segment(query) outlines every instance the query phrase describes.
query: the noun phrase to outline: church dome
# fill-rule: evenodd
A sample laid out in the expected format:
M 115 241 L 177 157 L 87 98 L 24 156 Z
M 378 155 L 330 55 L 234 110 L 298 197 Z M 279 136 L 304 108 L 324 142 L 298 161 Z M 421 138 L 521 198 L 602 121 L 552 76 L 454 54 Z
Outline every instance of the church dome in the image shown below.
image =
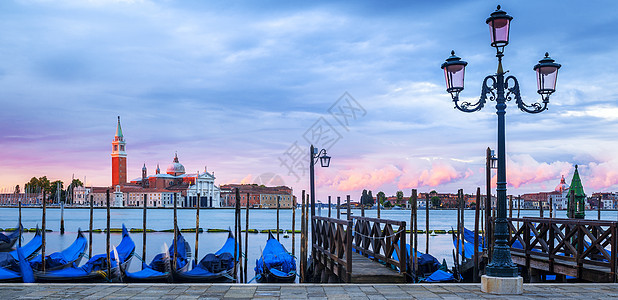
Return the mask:
M 565 192 L 569 189 L 569 185 L 566 184 L 563 174 L 559 185 L 556 186 L 555 190 L 556 192 L 560 192 L 564 193 Z
M 176 176 L 180 175 L 185 174 L 185 170 L 184 166 L 180 163 L 179 162 L 177 155 L 176 153 L 172 164 L 168 165 L 166 173 L 171 175 Z

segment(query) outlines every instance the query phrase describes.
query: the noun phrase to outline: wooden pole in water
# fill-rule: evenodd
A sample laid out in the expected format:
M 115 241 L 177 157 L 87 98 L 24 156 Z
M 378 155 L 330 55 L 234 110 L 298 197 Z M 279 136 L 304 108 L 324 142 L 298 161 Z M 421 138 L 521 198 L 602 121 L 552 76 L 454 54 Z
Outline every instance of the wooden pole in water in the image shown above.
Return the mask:
M 308 257 L 311 244 L 309 244 L 308 240 L 310 236 L 308 230 L 309 232 L 309 221 L 312 215 L 311 216 L 310 205 L 312 204 L 310 200 L 310 196 L 308 193 L 306 196 L 306 203 L 305 224 L 305 230 L 306 230 L 304 242 L 305 251 L 304 256 L 305 263 L 305 267 L 308 268 L 311 262 L 310 262 Z M 313 227 L 311 227 L 311 230 L 313 230 Z M 313 238 L 312 234 L 311 237 Z
M 328 196 L 328 218 L 331 218 L 331 196 Z
M 380 195 L 376 195 L 377 207 L 377 218 L 379 219 L 381 216 L 381 205 L 380 200 L 381 200 L 379 196 Z
M 461 194 L 461 190 L 458 190 L 457 197 L 457 225 L 456 242 L 457 240 L 456 249 L 456 259 L 455 263 L 456 265 L 460 265 L 460 258 L 459 260 L 460 254 L 460 249 L 461 241 L 460 237 L 461 227 L 461 215 L 460 211 L 461 207 L 461 200 L 460 198 Z
M 147 195 L 145 192 L 143 195 L 143 228 L 142 226 L 143 231 L 142 238 L 143 242 L 142 253 L 142 259 L 144 260 L 146 259 L 146 255 L 147 235 L 146 236 L 147 228 Z M 145 265 L 146 264 L 142 264 L 142 269 L 144 269 Z
M 195 195 L 197 195 L 195 207 L 196 207 L 196 218 L 195 239 L 195 249 L 194 260 L 196 266 L 198 262 L 198 251 L 199 241 L 200 217 L 201 193 L 199 192 Z M 198 173 L 198 178 L 199 176 L 199 171 Z
M 417 190 L 412 188 L 412 195 L 410 229 L 410 255 L 411 263 L 410 263 L 412 270 L 412 276 L 414 280 L 416 280 L 417 274 L 417 248 L 418 244 L 417 227 Z
M 61 217 L 60 224 L 60 234 L 63 235 L 65 231 L 64 222 L 64 202 L 60 202 Z
M 280 217 L 280 196 L 277 196 L 276 209 L 276 223 L 277 233 L 276 238 L 277 236 L 277 241 L 280 241 L 280 221 L 279 223 Z
M 177 260 L 178 254 L 177 249 L 178 251 L 177 238 L 178 233 L 177 222 L 177 193 L 173 193 L 173 202 L 174 200 L 173 207 L 173 228 L 174 232 L 173 237 L 173 242 L 174 246 L 173 251 L 173 259 L 172 270 L 176 271 L 177 267 Z
M 461 216 L 461 227 L 460 238 L 462 242 L 462 263 L 465 257 L 465 249 L 463 241 L 464 241 L 464 233 L 465 223 L 464 218 L 465 206 L 466 204 L 464 190 L 460 189 Z
M 92 256 L 92 241 L 93 221 L 93 201 L 94 195 L 91 194 L 90 197 L 90 209 L 89 232 L 89 245 L 88 250 L 89 248 L 89 254 L 88 258 L 91 258 Z
M 244 272 L 244 282 L 247 283 L 248 262 L 248 256 L 247 258 L 248 250 L 248 240 L 249 220 L 249 214 L 250 204 L 247 200 L 246 207 L 245 230 L 245 250 L 244 263 L 245 267 Z M 247 199 L 249 199 L 249 193 L 247 193 Z
M 601 220 L 601 208 L 602 196 L 599 196 L 598 201 L 598 220 Z
M 540 217 L 542 218 L 544 217 L 544 213 L 543 202 L 541 201 L 539 201 L 539 209 Z
M 107 274 L 108 278 L 111 278 L 111 269 L 110 248 L 110 192 L 108 188 L 106 191 L 106 208 L 107 214 L 106 218 L 107 222 L 106 224 L 107 228 L 106 235 L 106 249 L 107 269 Z
M 351 220 L 351 208 L 350 195 L 348 195 L 346 196 L 347 208 L 347 220 Z
M 365 217 L 365 213 L 364 206 L 365 206 L 363 202 L 361 200 L 360 204 L 361 208 L 361 216 L 364 217 Z
M 475 212 L 474 242 L 474 258 L 473 281 L 477 282 L 479 278 L 479 250 L 478 252 L 479 244 L 479 217 L 481 200 L 480 199 L 480 187 L 477 187 L 476 199 Z
M 20 248 L 22 246 L 21 242 L 22 236 L 22 231 L 21 210 L 21 206 L 22 202 L 20 198 L 18 201 L 18 223 L 19 235 L 19 239 L 18 244 Z
M 429 193 L 426 193 L 426 199 L 425 214 L 426 220 L 425 224 L 426 232 L 430 231 L 429 230 L 430 219 L 429 214 L 429 208 L 430 202 Z M 429 247 L 430 245 L 428 233 L 426 233 L 426 253 L 429 253 Z
M 42 220 L 42 246 L 41 250 L 42 264 L 42 271 L 45 272 L 45 266 L 46 262 L 45 259 L 46 239 L 46 201 L 45 196 L 46 198 L 46 193 L 44 189 L 43 192 L 43 200 L 42 207 L 43 205 Z
M 301 221 L 300 219 L 301 230 L 300 251 L 299 255 L 300 259 L 300 276 L 301 274 L 300 281 L 302 283 L 304 283 L 305 277 L 305 262 L 303 254 L 304 254 L 304 248 L 305 226 L 305 221 L 304 223 L 305 215 L 305 190 L 302 190 L 301 203 Z
M 239 216 L 237 212 L 240 205 L 240 197 L 239 190 L 237 187 L 235 190 L 235 207 L 234 214 L 235 218 L 234 223 L 234 235 L 237 242 L 241 238 L 238 234 L 238 218 Z M 238 245 L 235 245 L 234 250 L 234 276 L 236 281 L 238 281 L 238 272 L 239 250 L 238 243 L 235 243 Z
M 550 197 L 549 200 L 549 218 L 553 218 L 554 209 L 553 202 L 553 197 Z M 519 217 L 519 207 L 518 209 L 518 219 Z M 519 225 L 519 220 L 518 223 Z
M 517 208 L 518 206 L 517 213 L 517 217 L 519 220 L 520 216 L 521 202 L 521 197 L 522 196 L 518 195 Z M 517 221 L 517 229 L 519 229 L 519 221 Z M 552 217 L 551 213 L 550 215 L 550 219 Z
M 240 253 L 239 252 L 240 274 L 240 283 L 244 283 L 242 274 L 243 275 L 244 274 L 243 270 L 245 269 L 245 265 L 243 264 L 242 257 L 243 253 L 242 252 L 242 236 L 241 215 L 241 204 L 239 200 L 238 204 L 239 204 L 237 208 L 238 219 L 237 229 L 238 227 L 238 241 L 239 245 L 238 246 Z M 247 198 L 246 201 L 249 202 L 249 198 Z
M 337 199 L 337 219 L 340 219 L 340 204 L 341 206 L 340 196 L 338 196 Z
M 295 218 L 297 205 L 295 196 L 291 196 L 292 198 L 293 203 L 292 208 L 292 256 L 296 257 L 295 256 Z
M 513 216 L 513 196 L 511 195 L 508 196 L 509 200 L 509 218 L 512 218 Z

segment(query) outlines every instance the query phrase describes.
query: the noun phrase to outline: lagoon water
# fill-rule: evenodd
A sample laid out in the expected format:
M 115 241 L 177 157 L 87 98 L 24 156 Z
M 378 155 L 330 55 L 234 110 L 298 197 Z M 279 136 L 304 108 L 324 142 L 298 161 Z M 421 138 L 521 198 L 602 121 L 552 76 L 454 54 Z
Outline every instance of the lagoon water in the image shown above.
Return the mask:
M 46 254 L 64 249 L 74 241 L 78 227 L 87 231 L 89 224 L 89 208 L 73 208 L 64 210 L 65 234 L 60 236 L 60 208 L 48 208 L 46 224 L 53 231 L 46 234 Z M 204 229 L 221 229 L 234 228 L 234 209 L 200 209 L 200 227 Z M 128 228 L 142 228 L 142 209 L 110 209 L 110 222 L 112 228 L 120 228 L 123 224 Z M 440 260 L 445 259 L 451 267 L 453 245 L 451 235 L 446 233 L 430 237 L 430 253 Z M 250 209 L 249 229 L 276 229 L 276 210 L 268 209 Z M 173 209 L 148 209 L 147 214 L 147 229 L 163 230 L 173 228 Z M 448 230 L 456 227 L 457 215 L 455 210 L 430 210 L 430 230 Z M 198 262 L 205 254 L 217 251 L 227 238 L 227 233 L 212 233 L 204 232 L 199 235 Z M 170 245 L 173 237 L 172 232 L 149 232 L 147 236 L 147 246 L 146 259 L 148 263 L 158 253 L 163 251 L 164 244 Z M 248 262 L 249 266 L 248 277 L 252 278 L 254 274 L 253 268 L 266 242 L 268 234 L 262 233 L 255 234 L 249 233 Z M 41 225 L 42 208 L 22 208 L 22 223 L 25 228 L 33 228 Z M 0 228 L 8 228 L 15 227 L 18 221 L 18 208 L 0 208 Z M 177 213 L 178 228 L 195 228 L 195 209 L 179 209 Z M 410 210 L 382 210 L 381 218 L 409 222 Z M 93 233 L 92 254 L 105 253 L 106 233 Z M 94 209 L 93 229 L 104 229 L 106 225 L 106 209 Z M 280 228 L 286 230 L 292 228 L 292 210 L 280 210 Z M 142 256 L 142 233 L 132 233 L 131 236 L 136 245 L 136 253 Z M 465 226 L 471 230 L 474 226 L 474 210 L 465 210 Z M 618 220 L 618 211 L 602 211 L 602 220 Z M 418 210 L 418 230 L 425 230 L 425 210 Z M 194 253 L 195 233 L 183 233 Z M 290 238 L 284 239 L 282 234 L 280 240 L 288 251 L 292 251 L 292 238 L 290 233 Z M 539 211 L 521 210 L 521 216 L 539 217 Z M 418 247 L 420 251 L 425 252 L 425 235 L 419 235 Z M 134 258 L 129 271 L 141 270 L 141 262 Z M 119 244 L 121 234 L 111 233 L 111 245 Z M 296 234 L 295 256 L 298 256 L 300 247 L 300 234 Z M 368 217 L 377 217 L 377 210 L 366 210 L 364 214 Z M 22 243 L 27 243 L 35 233 L 24 233 Z M 596 219 L 597 211 L 587 211 L 587 219 Z M 300 209 L 296 213 L 296 229 L 300 230 Z M 327 216 L 328 208 L 316 209 L 316 213 Z M 245 227 L 245 211 L 241 210 L 242 226 Z M 353 215 L 360 216 L 360 210 L 352 209 Z M 563 218 L 566 211 L 558 211 L 557 216 Z M 336 217 L 336 210 L 332 210 L 332 214 Z M 244 232 L 242 238 L 244 250 Z M 84 258 L 82 264 L 88 259 Z

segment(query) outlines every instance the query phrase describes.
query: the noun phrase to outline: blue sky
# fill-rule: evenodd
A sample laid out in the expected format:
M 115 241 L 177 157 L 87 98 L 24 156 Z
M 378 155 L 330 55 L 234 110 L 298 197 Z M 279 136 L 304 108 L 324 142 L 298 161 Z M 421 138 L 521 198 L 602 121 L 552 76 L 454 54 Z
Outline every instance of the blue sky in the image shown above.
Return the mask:
M 327 147 L 332 160 L 330 169 L 317 168 L 318 197 L 352 194 L 355 198 L 364 188 L 393 194 L 402 189 L 408 196 L 410 188 L 454 192 L 460 188 L 470 192 L 484 185 L 484 149 L 496 146 L 496 115 L 492 101 L 480 112 L 468 114 L 454 110 L 440 67 L 452 49 L 468 63 L 463 99 L 473 100 L 479 96 L 482 78 L 496 71 L 495 50 L 489 46 L 489 30 L 484 21 L 499 3 L 512 16 L 511 41 L 505 52 L 504 67 L 519 79 L 525 102 L 538 101 L 533 67 L 546 51 L 561 65 L 556 92 L 550 99 L 550 110 L 536 116 L 519 112 L 512 102 L 507 110 L 507 143 L 509 194 L 553 190 L 562 174 L 570 180 L 574 164 L 579 164 L 585 191 L 618 191 L 618 112 L 615 75 L 617 4 L 610 1 L 586 3 L 579 1 L 445 1 L 435 2 L 385 1 L 377 2 L 179 1 L 43 0 L 0 2 L 0 112 L 1 168 L 0 187 L 11 187 L 42 175 L 67 181 L 74 175 L 92 185 L 105 186 L 111 183 L 111 143 L 119 114 L 127 142 L 129 178 L 139 177 L 144 162 L 152 173 L 158 162 L 165 169 L 176 151 L 188 171 L 214 170 L 218 184 L 262 180 L 276 174 L 296 191 L 309 188 L 307 169 L 291 174 L 279 161 L 294 143 L 309 152 L 304 135 L 319 120 L 326 120 L 338 134 L 338 139 Z M 343 126 L 328 111 L 347 92 L 364 111 Z

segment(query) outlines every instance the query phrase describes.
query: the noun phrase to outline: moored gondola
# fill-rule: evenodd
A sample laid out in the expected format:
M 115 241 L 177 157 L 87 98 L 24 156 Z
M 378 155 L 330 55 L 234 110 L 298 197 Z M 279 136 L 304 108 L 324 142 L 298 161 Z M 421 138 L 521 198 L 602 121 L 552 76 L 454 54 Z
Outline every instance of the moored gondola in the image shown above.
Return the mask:
M 36 272 L 35 277 L 37 282 L 112 282 L 121 280 L 121 269 L 125 270 L 128 268 L 135 249 L 135 245 L 133 241 L 130 237 L 127 229 L 123 223 L 122 230 L 122 240 L 118 246 L 110 251 L 110 258 L 111 262 L 110 266 L 111 274 L 107 272 L 107 254 L 99 254 L 92 257 L 82 267 L 70 267 L 58 270 L 46 272 Z
M 15 229 L 8 234 L 7 234 L 0 232 L 0 252 L 4 252 L 11 251 L 15 243 L 20 236 L 20 234 L 23 229 L 22 225 L 20 223 Z
M 26 260 L 30 259 L 38 253 L 42 246 L 42 238 L 41 231 L 37 228 L 35 236 L 25 245 L 20 248 Z M 18 254 L 17 249 L 10 252 L 0 252 L 0 267 L 4 268 L 10 271 L 18 272 L 20 267 Z
M 262 252 L 262 255 L 256 262 L 255 272 L 256 276 L 256 281 L 262 283 L 291 283 L 295 282 L 296 276 L 296 262 L 294 258 L 277 239 L 276 240 L 270 231 L 267 243 Z
M 74 267 L 78 266 L 87 249 L 88 245 L 87 240 L 80 229 L 78 229 L 77 237 L 71 245 L 65 249 L 59 252 L 55 252 L 45 256 L 45 270 L 50 271 L 62 269 L 73 266 Z M 42 271 L 42 256 L 40 255 L 29 261 L 34 271 Z
M 147 265 L 143 262 L 143 269 L 132 273 L 124 270 L 124 282 L 172 282 L 171 262 L 174 254 L 174 240 L 172 244 L 167 252 L 157 254 L 153 259 L 150 264 Z M 178 232 L 177 241 L 178 239 L 176 272 L 185 272 L 188 270 L 190 259 L 189 259 L 191 250 L 189 245 L 180 232 L 179 234 Z
M 175 282 L 194 282 L 217 283 L 230 283 L 234 281 L 234 266 L 236 262 L 234 260 L 234 250 L 237 245 L 236 241 L 232 233 L 230 231 L 228 237 L 225 243 L 217 252 L 208 254 L 196 265 L 189 271 L 174 272 L 173 277 Z

